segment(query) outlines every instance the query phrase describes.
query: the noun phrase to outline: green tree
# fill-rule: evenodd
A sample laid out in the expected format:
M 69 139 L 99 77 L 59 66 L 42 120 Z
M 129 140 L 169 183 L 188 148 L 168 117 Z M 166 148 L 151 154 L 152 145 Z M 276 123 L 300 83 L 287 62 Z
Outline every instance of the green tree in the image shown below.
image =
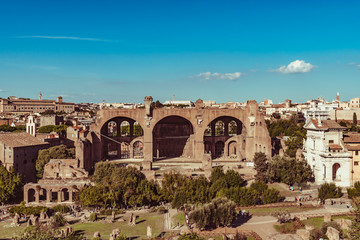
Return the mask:
M 0 204 L 5 204 L 10 202 L 14 200 L 20 192 L 21 190 L 22 184 L 23 186 L 20 174 L 16 174 L 12 169 L 9 171 L 2 165 L 0 165 Z
M 135 168 L 131 167 L 121 167 L 115 164 L 105 162 L 96 164 L 94 174 L 92 178 L 96 186 L 88 186 L 82 189 L 79 194 L 79 202 L 86 206 L 99 206 L 110 207 L 108 206 L 116 207 L 144 205 L 156 205 L 162 198 L 159 185 L 154 181 L 149 181 L 145 178 L 144 174 Z
M 269 181 L 274 182 L 281 182 L 289 185 L 293 185 L 295 183 L 302 184 L 307 182 L 311 182 L 314 180 L 313 173 L 309 165 L 305 161 L 301 160 L 296 160 L 295 158 L 283 157 L 275 156 L 269 164 L 267 175 Z
M 339 125 L 343 127 L 347 127 L 347 123 L 344 121 L 340 121 Z
M 354 187 L 352 188 L 347 188 L 348 197 L 351 199 L 358 197 L 360 197 L 360 182 L 358 181 L 354 183 Z
M 255 153 L 253 161 L 254 161 L 255 170 L 257 171 L 256 175 L 255 176 L 256 180 L 262 181 L 265 182 L 267 181 L 267 177 L 266 175 L 268 168 L 267 158 L 265 154 L 261 152 L 256 152 L 258 153 Z
M 225 198 L 216 198 L 209 203 L 202 206 L 190 212 L 189 219 L 191 223 L 195 223 L 197 227 L 201 229 L 208 228 L 216 228 L 220 226 L 227 226 L 231 224 L 234 219 L 236 215 L 236 211 L 235 210 L 236 204 L 232 201 Z
M 42 178 L 43 174 L 44 167 L 50 160 L 51 159 L 71 159 L 75 158 L 75 148 L 68 148 L 64 145 L 59 145 L 61 146 L 56 146 L 46 149 L 40 150 L 36 162 L 36 170 L 37 174 L 36 174 L 38 179 Z
M 321 185 L 319 189 L 318 187 L 318 197 L 322 200 L 333 198 L 339 198 L 343 195 L 340 187 L 335 187 L 337 186 L 333 183 L 325 183 Z
M 43 126 L 38 129 L 38 133 L 49 133 L 53 131 L 54 131 L 55 125 L 45 125 L 47 126 Z

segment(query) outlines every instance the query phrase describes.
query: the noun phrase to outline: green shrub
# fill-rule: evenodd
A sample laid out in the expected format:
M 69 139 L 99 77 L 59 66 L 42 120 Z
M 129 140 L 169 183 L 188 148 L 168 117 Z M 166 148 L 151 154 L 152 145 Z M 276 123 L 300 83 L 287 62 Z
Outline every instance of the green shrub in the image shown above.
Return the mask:
M 200 237 L 195 233 L 186 233 L 188 234 L 180 235 L 178 239 L 181 240 L 200 240 L 204 239 Z
M 348 197 L 351 199 L 356 198 L 354 197 L 359 197 L 360 195 L 360 181 L 359 183 L 358 181 L 354 183 L 354 188 L 347 188 Z
M 123 210 L 119 209 L 111 210 L 113 209 L 103 209 L 101 210 L 100 211 L 100 215 L 105 215 L 109 216 L 112 215 L 112 212 L 115 211 L 115 214 L 123 214 L 124 212 Z
M 97 221 L 98 218 L 97 213 L 92 213 L 91 215 L 90 213 L 89 220 L 93 222 Z
M 20 215 L 30 216 L 31 215 L 40 215 L 41 212 L 49 212 L 49 208 L 41 206 L 31 207 L 26 207 L 23 205 L 16 205 L 18 206 L 14 206 L 9 209 L 10 214 L 13 215 L 16 213 Z
M 55 206 L 51 209 L 55 212 L 66 213 L 70 211 L 70 208 L 68 206 L 64 205 L 57 205 Z
M 63 215 L 60 213 L 56 213 L 54 216 L 54 220 L 55 226 L 64 226 L 66 223 L 67 222 Z

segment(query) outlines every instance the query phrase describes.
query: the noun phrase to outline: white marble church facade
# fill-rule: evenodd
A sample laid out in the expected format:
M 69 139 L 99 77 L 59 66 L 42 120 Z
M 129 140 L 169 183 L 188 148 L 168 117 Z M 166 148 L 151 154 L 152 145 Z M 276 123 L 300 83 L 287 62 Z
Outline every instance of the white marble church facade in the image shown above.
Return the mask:
M 343 132 L 345 128 L 339 125 L 336 121 L 328 120 L 308 119 L 304 127 L 307 131 L 307 138 L 304 144 L 304 155 L 307 162 L 314 171 L 315 181 L 316 184 L 330 183 L 334 183 L 338 186 L 343 187 L 349 187 L 352 185 L 351 176 L 352 154 L 345 148 L 343 140 Z

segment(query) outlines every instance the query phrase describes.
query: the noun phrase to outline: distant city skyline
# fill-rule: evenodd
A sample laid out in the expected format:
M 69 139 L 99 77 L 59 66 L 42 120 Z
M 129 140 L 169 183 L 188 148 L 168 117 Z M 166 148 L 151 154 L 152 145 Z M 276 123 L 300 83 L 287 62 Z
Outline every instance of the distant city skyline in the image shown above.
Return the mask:
M 260 101 L 271 99 L 275 103 L 290 99 L 299 103 L 322 96 L 328 101 L 334 100 L 338 91 L 341 99 L 347 101 L 360 95 L 360 50 L 358 25 L 360 18 L 358 12 L 360 1 L 303 1 L 299 3 L 288 1 L 131 1 L 75 1 L 1 1 L 0 6 L 1 31 L 0 36 L 0 97 L 5 98 L 13 95 L 18 97 L 37 98 L 41 90 L 44 99 L 54 99 L 61 94 L 67 102 L 142 102 L 144 96 L 151 95 L 157 101 L 171 100 L 174 93 L 177 100 L 204 100 L 244 102 L 249 99 Z

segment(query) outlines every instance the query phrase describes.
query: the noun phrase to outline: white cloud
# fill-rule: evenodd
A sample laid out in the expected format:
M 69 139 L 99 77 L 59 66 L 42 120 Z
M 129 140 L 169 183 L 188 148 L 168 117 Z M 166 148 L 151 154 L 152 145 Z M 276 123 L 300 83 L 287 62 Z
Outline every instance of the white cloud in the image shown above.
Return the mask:
M 349 62 L 351 63 L 347 63 L 349 64 L 347 65 L 354 66 L 359 69 L 360 69 L 360 64 L 359 64 L 355 62 Z
M 91 41 L 97 41 L 108 42 L 112 40 L 110 40 L 95 38 L 85 38 L 81 37 L 65 36 L 50 36 L 38 35 L 36 36 L 20 36 L 15 38 L 32 38 L 49 39 L 57 39 L 74 40 Z
M 304 73 L 309 72 L 315 68 L 317 67 L 313 65 L 302 60 L 296 60 L 285 66 L 284 65 L 277 69 L 272 71 L 280 72 L 286 74 L 300 73 Z
M 3 92 L 5 90 L 1 89 L 0 88 L 0 92 Z
M 229 73 L 219 73 L 203 72 L 205 73 L 201 73 L 196 77 L 202 78 L 208 80 L 212 79 L 225 80 L 235 81 L 241 77 L 242 75 L 243 77 L 243 73 L 239 72 Z

